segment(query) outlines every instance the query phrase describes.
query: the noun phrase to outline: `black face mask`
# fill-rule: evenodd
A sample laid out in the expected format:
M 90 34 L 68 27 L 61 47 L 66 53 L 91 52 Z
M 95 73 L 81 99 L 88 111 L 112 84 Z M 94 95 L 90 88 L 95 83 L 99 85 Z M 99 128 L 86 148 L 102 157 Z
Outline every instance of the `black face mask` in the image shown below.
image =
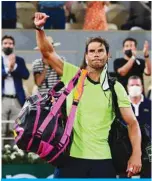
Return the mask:
M 13 52 L 13 48 L 7 47 L 8 48 L 3 48 L 3 51 L 5 55 L 9 55 Z
M 125 56 L 126 54 L 130 59 L 132 56 L 132 51 L 130 50 L 126 50 L 125 52 Z

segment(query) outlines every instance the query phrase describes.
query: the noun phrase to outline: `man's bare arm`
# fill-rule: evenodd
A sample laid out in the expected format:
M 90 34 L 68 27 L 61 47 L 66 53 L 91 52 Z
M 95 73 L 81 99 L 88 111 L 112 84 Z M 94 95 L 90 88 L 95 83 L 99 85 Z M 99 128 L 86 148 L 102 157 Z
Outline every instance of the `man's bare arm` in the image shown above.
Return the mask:
M 145 74 L 150 76 L 151 74 L 151 64 L 149 56 L 148 58 L 145 58 L 145 68 L 144 72 Z
M 133 168 L 133 173 L 135 174 L 140 172 L 141 170 L 141 134 L 139 125 L 137 120 L 131 108 L 120 108 L 120 111 L 124 121 L 126 122 L 128 126 L 128 130 L 129 136 L 131 142 L 132 148 L 132 154 L 128 162 L 128 164 L 127 171 L 129 168 Z M 131 176 L 132 172 L 128 172 L 128 176 Z
M 45 32 L 42 30 L 36 30 L 36 36 L 37 44 L 43 56 L 47 61 L 50 66 L 56 71 L 58 75 L 62 76 L 63 72 L 63 63 L 62 59 L 58 56 L 53 47 L 50 43 L 46 37 Z M 45 13 L 35 13 L 35 17 L 34 22 L 36 27 L 40 27 L 44 26 L 45 23 L 48 17 Z
M 151 75 L 151 64 L 149 56 L 149 45 L 148 41 L 145 41 L 143 51 L 145 59 L 145 68 L 144 73 L 147 75 Z

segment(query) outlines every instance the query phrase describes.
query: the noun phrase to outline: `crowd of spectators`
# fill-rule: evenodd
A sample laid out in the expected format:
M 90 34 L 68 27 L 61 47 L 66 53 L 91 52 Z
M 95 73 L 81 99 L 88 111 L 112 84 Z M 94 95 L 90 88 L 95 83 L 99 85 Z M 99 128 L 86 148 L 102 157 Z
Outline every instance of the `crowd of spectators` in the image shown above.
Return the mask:
M 35 12 L 38 11 L 43 12 L 50 16 L 45 25 L 45 29 L 72 29 L 97 30 L 103 30 L 105 31 L 109 29 L 118 30 L 150 30 L 151 26 L 151 19 L 150 21 L 151 13 L 151 6 L 150 1 L 88 1 L 38 1 L 36 2 L 32 1 L 26 2 L 28 1 L 23 1 L 19 2 L 15 1 L 2 1 L 2 28 L 33 28 L 33 17 Z
M 16 118 L 19 111 L 24 103 L 26 94 L 25 95 L 26 90 L 22 84 L 22 79 L 29 79 L 29 72 L 26 67 L 24 59 L 22 57 L 18 57 L 14 52 L 15 44 L 15 39 L 11 36 L 5 35 L 2 39 L 2 99 L 2 120 L 13 120 Z M 137 42 L 134 38 L 128 37 L 122 42 L 123 48 L 124 57 L 117 59 L 113 61 L 114 73 L 118 80 L 127 90 L 128 79 L 130 81 L 130 77 L 135 76 L 140 79 L 142 86 L 143 84 L 143 72 L 147 76 L 151 76 L 151 70 L 150 55 L 148 43 L 146 40 L 143 46 L 143 52 L 145 60 L 138 58 L 137 49 Z M 39 59 L 33 60 L 32 67 L 33 76 L 35 85 L 33 89 L 33 93 L 36 93 L 38 91 L 43 94 L 43 93 L 47 93 L 48 90 L 51 89 L 60 78 L 57 74 L 48 64 L 44 57 L 38 58 Z M 3 124 L 3 136 L 10 136 L 12 127 L 8 124 Z M 51 44 L 55 47 L 60 45 L 60 42 L 54 42 L 51 37 L 47 37 Z M 145 97 L 148 96 L 149 100 L 151 99 L 150 94 L 151 89 L 149 89 L 148 95 L 144 94 L 144 88 L 142 88 L 143 94 Z M 33 49 L 39 50 L 37 46 Z M 65 59 L 63 57 L 63 62 Z M 140 107 L 140 103 L 138 106 Z

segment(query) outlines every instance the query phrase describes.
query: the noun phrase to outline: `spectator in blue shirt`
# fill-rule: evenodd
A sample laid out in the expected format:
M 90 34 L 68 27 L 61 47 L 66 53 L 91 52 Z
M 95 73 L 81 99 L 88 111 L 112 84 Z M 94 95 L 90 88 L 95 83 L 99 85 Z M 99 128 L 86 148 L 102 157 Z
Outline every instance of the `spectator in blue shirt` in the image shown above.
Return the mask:
M 2 1 L 2 28 L 12 29 L 16 28 L 16 20 L 17 22 L 16 13 L 16 1 Z
M 47 29 L 65 29 L 66 18 L 65 15 L 64 7 L 65 1 L 39 1 L 38 5 L 39 9 L 39 11 L 45 13 L 49 16 L 50 16 L 45 24 L 44 28 Z

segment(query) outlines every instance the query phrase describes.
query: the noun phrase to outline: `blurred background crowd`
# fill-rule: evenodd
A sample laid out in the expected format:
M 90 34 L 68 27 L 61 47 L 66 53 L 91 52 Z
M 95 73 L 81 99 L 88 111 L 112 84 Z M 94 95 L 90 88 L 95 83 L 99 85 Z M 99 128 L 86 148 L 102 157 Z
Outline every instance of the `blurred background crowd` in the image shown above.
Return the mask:
M 110 75 L 117 78 L 124 86 L 128 93 L 135 114 L 140 124 L 146 124 L 151 125 L 151 75 L 151 35 L 149 30 L 151 30 L 151 1 L 61 1 L 2 1 L 2 52 L 1 50 L 2 70 L 2 146 L 4 154 L 3 159 L 3 163 L 13 163 L 13 160 L 21 161 L 24 154 L 14 146 L 13 130 L 13 124 L 27 97 L 37 92 L 46 93 L 60 78 L 41 56 L 38 48 L 36 42 L 33 19 L 34 13 L 38 11 L 43 12 L 50 16 L 45 25 L 46 32 L 48 40 L 52 43 L 57 52 L 63 59 L 63 61 L 68 61 L 73 64 L 80 66 L 82 62 L 86 38 L 94 36 L 100 36 L 104 38 L 109 42 L 111 57 L 109 61 L 109 69 Z M 134 85 L 134 89 L 129 88 Z M 15 153 L 11 153 L 14 148 Z M 136 101 L 133 97 L 137 97 Z M 72 31 L 74 30 L 81 30 L 79 31 Z
M 33 21 L 32 22 L 34 12 L 39 11 L 44 12 L 50 16 L 50 18 L 47 22 L 45 26 L 46 29 L 67 29 L 65 30 L 73 29 L 96 30 L 133 30 L 137 29 L 144 30 L 150 30 L 151 26 L 150 25 L 151 21 L 150 16 L 151 18 L 151 5 L 150 1 L 88 1 L 90 2 L 84 1 L 24 1 L 2 1 L 2 28 L 10 28 L 25 29 L 34 28 Z

